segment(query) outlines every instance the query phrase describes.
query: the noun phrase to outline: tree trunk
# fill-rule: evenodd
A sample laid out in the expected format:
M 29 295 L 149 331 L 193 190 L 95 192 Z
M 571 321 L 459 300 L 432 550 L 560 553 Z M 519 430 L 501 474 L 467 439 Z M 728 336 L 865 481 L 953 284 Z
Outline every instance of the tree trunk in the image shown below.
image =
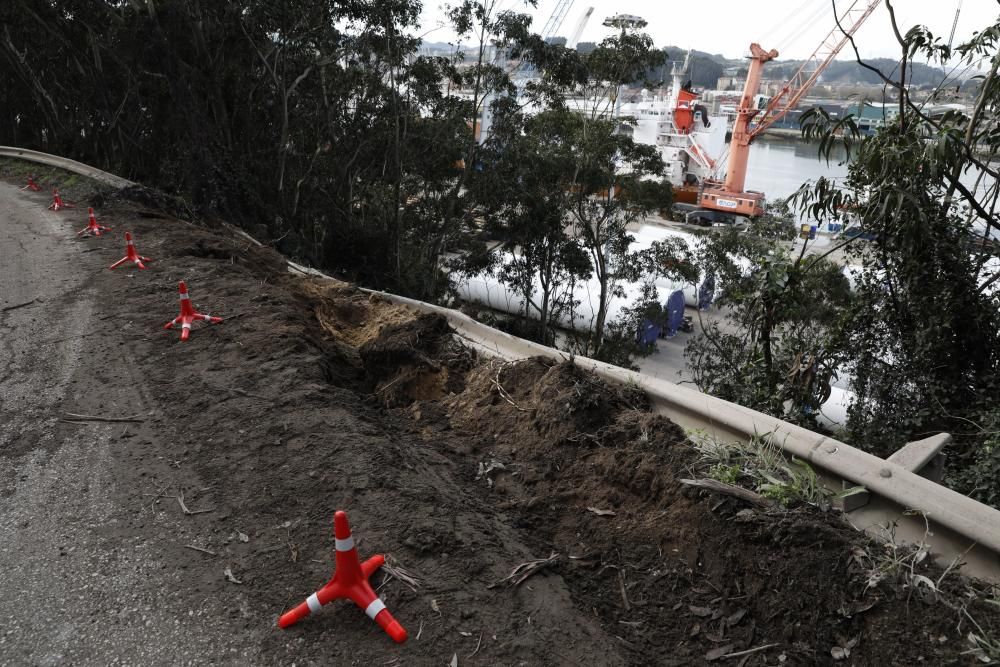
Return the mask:
M 600 284 L 600 291 L 598 311 L 595 320 L 593 354 L 596 355 L 600 350 L 603 343 L 608 306 L 609 294 L 609 277 L 607 273 L 606 259 L 603 254 L 603 248 L 600 248 L 596 254 L 595 271 Z

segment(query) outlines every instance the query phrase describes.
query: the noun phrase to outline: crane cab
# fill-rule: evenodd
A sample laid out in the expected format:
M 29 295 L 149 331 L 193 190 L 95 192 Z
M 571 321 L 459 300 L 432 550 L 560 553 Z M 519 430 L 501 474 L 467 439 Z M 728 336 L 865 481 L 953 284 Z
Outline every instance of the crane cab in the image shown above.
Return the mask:
M 706 180 L 699 196 L 699 205 L 703 208 L 742 217 L 755 217 L 764 214 L 763 202 L 765 193 L 751 191 L 737 192 L 726 191 L 722 182 Z

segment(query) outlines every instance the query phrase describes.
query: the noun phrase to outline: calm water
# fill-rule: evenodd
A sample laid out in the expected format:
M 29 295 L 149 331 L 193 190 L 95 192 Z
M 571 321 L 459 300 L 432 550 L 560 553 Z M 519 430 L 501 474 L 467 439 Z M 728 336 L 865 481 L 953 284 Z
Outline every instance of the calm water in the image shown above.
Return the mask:
M 833 179 L 843 179 L 847 173 L 846 153 L 842 147 L 835 147 L 829 163 L 818 158 L 818 145 L 794 140 L 760 140 L 752 145 L 749 159 L 746 189 L 764 192 L 769 200 L 791 196 L 805 181 L 814 181 L 822 176 Z M 970 170 L 963 173 L 960 179 L 970 189 L 976 187 L 978 171 Z M 977 193 L 981 195 L 993 184 L 992 178 L 979 180 Z M 999 163 L 992 163 L 996 168 Z
M 784 198 L 794 193 L 805 181 L 814 180 L 822 176 L 829 178 L 844 178 L 847 173 L 846 154 L 842 148 L 834 149 L 829 163 L 818 158 L 818 144 L 806 143 L 794 140 L 759 140 L 752 145 L 749 158 L 746 189 L 764 192 L 769 199 Z

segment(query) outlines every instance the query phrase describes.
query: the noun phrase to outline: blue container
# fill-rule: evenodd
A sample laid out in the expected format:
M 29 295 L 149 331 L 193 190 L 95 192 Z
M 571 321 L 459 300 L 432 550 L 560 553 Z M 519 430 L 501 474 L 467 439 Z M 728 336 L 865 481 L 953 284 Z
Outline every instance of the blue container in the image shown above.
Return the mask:
M 708 274 L 698 289 L 698 306 L 699 310 L 707 310 L 713 303 L 715 295 L 715 278 L 714 274 Z
M 641 345 L 648 347 L 654 346 L 660 335 L 662 327 L 648 319 L 644 319 L 637 334 L 637 342 Z
M 664 329 L 664 333 L 666 337 L 673 337 L 678 331 L 683 323 L 685 311 L 685 300 L 683 291 L 677 289 L 668 298 L 664 306 L 664 310 L 666 314 L 666 323 Z

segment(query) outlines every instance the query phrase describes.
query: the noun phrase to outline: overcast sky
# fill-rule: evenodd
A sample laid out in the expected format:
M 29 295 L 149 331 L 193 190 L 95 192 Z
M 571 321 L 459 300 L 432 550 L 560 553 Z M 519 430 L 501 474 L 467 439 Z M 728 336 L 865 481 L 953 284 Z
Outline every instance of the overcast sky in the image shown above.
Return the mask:
M 565 36 L 573 32 L 588 7 L 593 6 L 595 10 L 580 40 L 599 42 L 611 30 L 601 25 L 605 18 L 616 13 L 638 14 L 648 22 L 647 30 L 658 46 L 672 45 L 735 57 L 744 55 L 750 43 L 756 41 L 767 49 L 779 48 L 781 58 L 806 58 L 835 25 L 830 0 L 757 0 L 751 3 L 733 0 L 576 0 L 557 34 Z M 895 0 L 894 5 L 902 33 L 916 24 L 923 24 L 946 42 L 959 0 Z M 897 57 L 899 48 L 893 36 L 887 10 L 882 4 L 859 30 L 856 38 L 863 57 Z M 956 45 L 970 37 L 972 33 L 994 22 L 1000 12 L 999 0 L 964 0 L 955 35 Z M 425 0 L 421 32 L 432 31 L 424 38 L 429 41 L 454 42 L 457 36 L 447 27 L 434 29 L 445 21 L 444 0 Z M 539 31 L 557 4 L 557 0 L 539 0 L 537 10 L 525 9 L 522 0 L 500 0 L 503 7 L 531 13 L 535 17 L 534 28 Z M 852 0 L 838 0 L 837 5 L 841 11 L 850 5 Z M 841 58 L 848 57 L 849 46 L 841 52 Z M 868 1 L 859 0 L 859 7 Z

